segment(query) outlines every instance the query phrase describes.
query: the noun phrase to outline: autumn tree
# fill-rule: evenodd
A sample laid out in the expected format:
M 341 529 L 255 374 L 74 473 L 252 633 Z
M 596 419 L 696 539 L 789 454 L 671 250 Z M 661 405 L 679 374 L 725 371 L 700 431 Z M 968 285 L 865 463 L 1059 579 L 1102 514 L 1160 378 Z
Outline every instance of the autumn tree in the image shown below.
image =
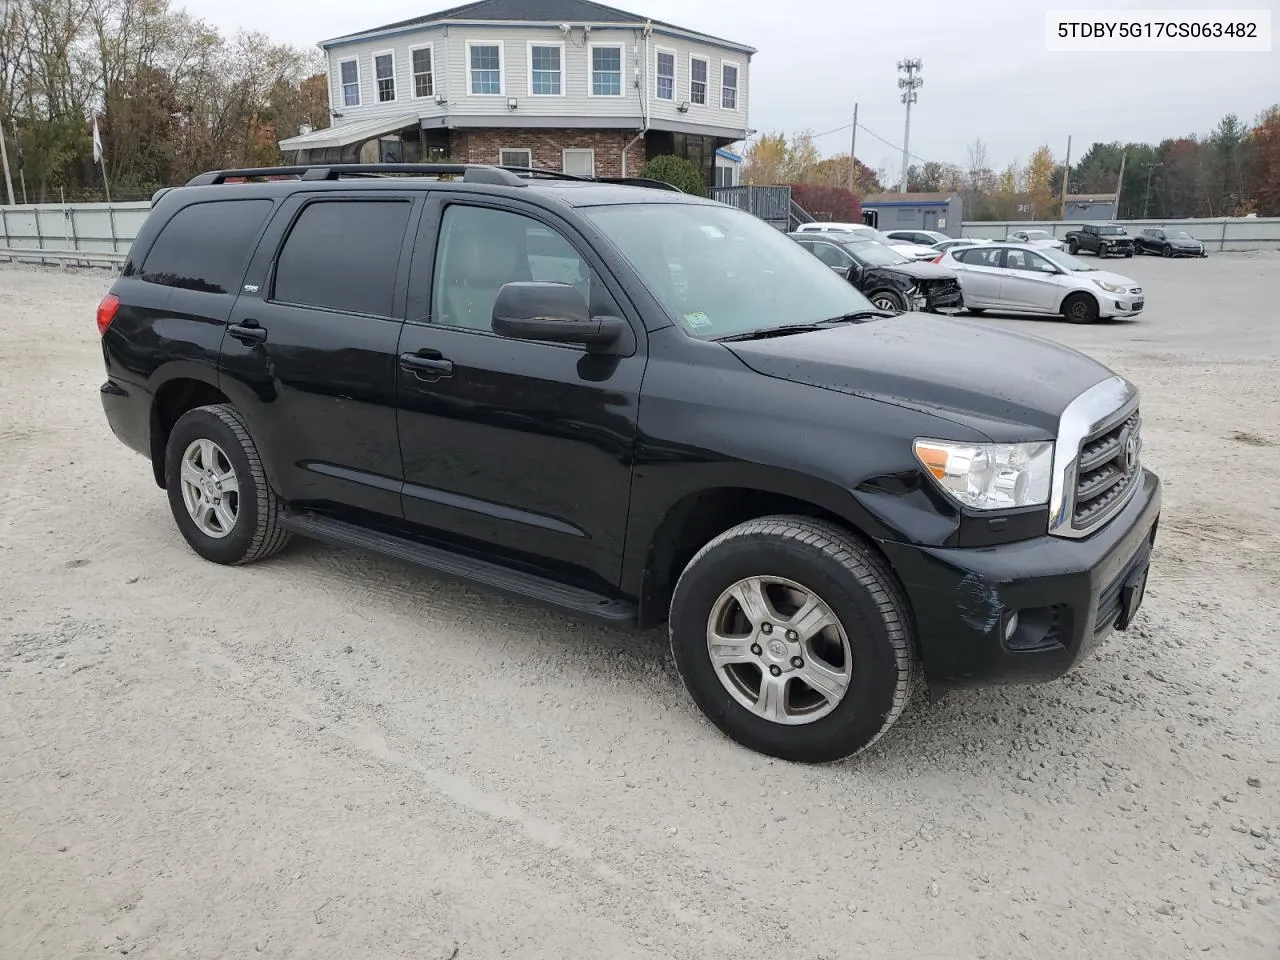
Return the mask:
M 1253 184 L 1256 211 L 1259 216 L 1280 216 L 1280 106 L 1272 106 L 1260 116 L 1250 136 L 1250 150 L 1251 156 L 1250 171 Z
M 743 180 L 748 183 L 768 185 L 782 183 L 782 170 L 787 158 L 787 139 L 784 133 L 763 134 L 747 146 L 744 157 Z
M 1049 146 L 1043 145 L 1034 152 L 1029 159 L 1023 175 L 1028 201 L 1031 205 L 1031 218 L 1039 220 L 1053 218 L 1054 198 L 1052 184 L 1052 179 L 1055 166 L 1053 155 Z

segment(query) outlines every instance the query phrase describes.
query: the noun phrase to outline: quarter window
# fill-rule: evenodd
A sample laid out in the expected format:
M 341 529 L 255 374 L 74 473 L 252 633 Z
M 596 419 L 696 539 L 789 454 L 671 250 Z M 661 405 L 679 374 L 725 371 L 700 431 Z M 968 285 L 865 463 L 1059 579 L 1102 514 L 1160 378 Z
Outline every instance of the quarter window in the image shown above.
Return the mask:
M 622 96 L 622 48 L 617 46 L 592 47 L 591 54 L 591 92 L 593 96 Z
M 340 64 L 340 77 L 342 92 L 343 104 L 348 107 L 360 105 L 359 77 L 358 60 L 343 60 Z
M 558 45 L 530 45 L 530 96 L 559 96 L 562 92 L 562 48 Z
M 694 57 L 690 61 L 690 103 L 698 105 L 706 105 L 707 99 L 708 61 L 702 58 Z
M 273 301 L 381 317 L 392 317 L 395 280 L 411 206 L 409 201 L 318 201 L 304 207 L 277 257 Z
M 189 290 L 218 294 L 238 292 L 257 235 L 272 208 L 272 201 L 263 199 L 225 201 L 194 204 L 179 210 L 162 230 L 148 254 L 140 272 L 141 279 L 146 282 Z
M 416 48 L 411 53 L 414 91 L 414 97 L 419 98 L 431 97 L 434 93 L 433 60 L 433 51 L 431 47 Z
M 377 93 L 378 102 L 391 102 L 396 100 L 394 54 L 389 52 L 373 56 Z
M 656 56 L 656 81 L 655 96 L 659 99 L 670 101 L 674 99 L 675 77 L 675 52 L 658 50 Z
M 474 45 L 469 47 L 470 75 L 470 88 L 473 95 L 500 95 L 502 91 L 502 58 L 500 45 Z
M 722 101 L 721 105 L 723 109 L 737 110 L 738 86 L 738 67 L 732 64 L 724 63 L 722 67 Z

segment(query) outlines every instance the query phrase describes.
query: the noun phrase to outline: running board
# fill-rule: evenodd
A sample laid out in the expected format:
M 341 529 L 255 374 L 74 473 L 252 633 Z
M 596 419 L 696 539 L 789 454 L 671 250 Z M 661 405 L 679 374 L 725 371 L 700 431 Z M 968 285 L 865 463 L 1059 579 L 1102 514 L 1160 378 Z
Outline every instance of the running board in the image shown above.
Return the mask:
M 532 600 L 568 611 L 617 624 L 636 624 L 639 612 L 634 605 L 585 590 L 565 585 L 549 579 L 405 538 L 372 530 L 310 512 L 285 512 L 280 521 L 288 530 L 302 536 L 340 546 L 366 550 L 414 565 L 437 574 L 491 588 L 515 597 Z

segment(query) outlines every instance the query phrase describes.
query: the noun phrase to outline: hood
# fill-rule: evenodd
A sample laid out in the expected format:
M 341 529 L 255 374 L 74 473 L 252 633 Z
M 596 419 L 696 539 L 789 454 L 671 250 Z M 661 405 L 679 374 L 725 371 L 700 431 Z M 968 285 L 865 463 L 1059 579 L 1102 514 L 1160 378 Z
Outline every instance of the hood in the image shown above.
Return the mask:
M 1091 280 L 1096 279 L 1118 286 L 1122 286 L 1127 289 L 1141 286 L 1138 282 L 1131 278 L 1107 270 L 1095 270 L 1090 272 L 1076 273 L 1072 275 L 1086 278 Z
M 1002 441 L 1055 438 L 1061 413 L 1083 391 L 1114 374 L 1102 364 L 1067 347 L 1034 337 L 926 314 L 908 313 L 891 318 L 782 337 L 724 344 L 750 368 L 760 374 L 886 402 L 963 423 Z
M 913 262 L 889 265 L 872 268 L 876 270 L 901 274 L 919 280 L 955 279 L 957 275 L 956 271 L 925 261 Z M 933 256 L 938 256 L 937 252 L 933 251 Z
M 1167 241 L 1173 246 L 1188 247 L 1198 248 L 1202 246 L 1202 242 L 1193 238 L 1172 238 Z

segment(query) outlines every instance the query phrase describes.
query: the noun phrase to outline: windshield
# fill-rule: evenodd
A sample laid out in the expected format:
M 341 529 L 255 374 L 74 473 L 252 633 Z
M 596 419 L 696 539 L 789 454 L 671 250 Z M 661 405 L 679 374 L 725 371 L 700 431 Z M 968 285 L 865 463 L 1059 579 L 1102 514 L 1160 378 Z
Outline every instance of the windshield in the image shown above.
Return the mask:
M 1120 235 L 1125 233 L 1124 228 L 1117 226 L 1104 226 L 1098 228 L 1098 233 L 1101 235 Z
M 912 262 L 890 247 L 873 240 L 853 240 L 844 242 L 840 245 L 861 263 L 868 266 L 888 266 Z
M 1176 231 L 1166 235 L 1170 238 L 1191 241 L 1195 239 L 1190 234 L 1185 231 Z
M 849 282 L 785 234 L 752 215 L 737 209 L 707 204 L 652 202 L 584 208 L 582 212 L 618 248 L 655 298 L 689 334 L 705 340 L 779 327 L 813 323 L 874 308 Z
M 1044 249 L 1035 251 L 1064 270 L 1075 272 L 1092 272 L 1098 269 L 1070 255 L 1054 249 Z

